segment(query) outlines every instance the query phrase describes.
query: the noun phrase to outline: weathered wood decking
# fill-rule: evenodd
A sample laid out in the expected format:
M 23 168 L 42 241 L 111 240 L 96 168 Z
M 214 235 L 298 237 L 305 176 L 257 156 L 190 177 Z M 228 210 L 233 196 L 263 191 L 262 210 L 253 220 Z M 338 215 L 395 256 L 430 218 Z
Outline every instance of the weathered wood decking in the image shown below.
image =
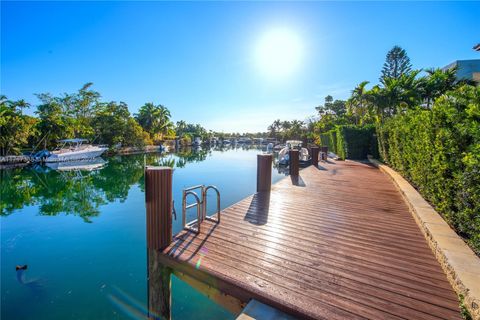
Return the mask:
M 244 301 L 253 298 L 300 318 L 331 319 L 461 319 L 457 298 L 402 198 L 389 178 L 368 164 L 348 162 L 322 163 L 320 168 L 308 167 L 300 172 L 297 182 L 288 177 L 273 186 L 270 194 L 255 194 L 224 210 L 221 223 L 203 222 L 201 234 L 196 235 L 190 232 L 181 232 L 160 256 L 162 262 L 187 275 L 202 281 Z

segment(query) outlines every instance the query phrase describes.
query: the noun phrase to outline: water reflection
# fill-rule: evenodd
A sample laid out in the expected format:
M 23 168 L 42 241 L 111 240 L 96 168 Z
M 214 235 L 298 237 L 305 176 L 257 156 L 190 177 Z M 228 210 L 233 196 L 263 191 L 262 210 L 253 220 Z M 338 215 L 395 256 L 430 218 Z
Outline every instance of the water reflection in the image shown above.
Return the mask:
M 175 155 L 153 154 L 110 157 L 107 162 L 101 158 L 91 161 L 58 163 L 6 170 L 0 170 L 0 215 L 7 216 L 26 206 L 39 205 L 39 214 L 53 216 L 61 213 L 77 215 L 89 223 L 91 218 L 99 215 L 99 207 L 109 202 L 118 201 L 122 202 L 126 200 L 131 186 L 137 184 L 143 187 L 143 164 L 177 167 L 184 167 L 190 162 L 202 161 L 206 159 L 210 150 L 186 150 Z
M 106 161 L 101 158 L 89 161 L 48 164 L 47 166 L 39 165 L 16 169 L 0 170 L 0 216 L 7 216 L 24 207 L 34 205 L 38 206 L 38 215 L 54 216 L 60 214 L 75 215 L 81 217 L 85 222 L 90 223 L 92 218 L 100 215 L 100 207 L 108 203 L 116 201 L 123 202 L 127 199 L 129 191 L 136 184 L 143 192 L 144 188 L 144 165 L 170 166 L 176 168 L 184 168 L 190 163 L 205 161 L 213 152 L 227 152 L 235 149 L 248 150 L 257 149 L 260 153 L 263 149 L 252 145 L 231 145 L 229 146 L 216 146 L 212 148 L 187 148 L 178 150 L 175 154 L 160 154 L 156 153 L 141 155 L 118 156 L 110 157 Z M 287 172 L 274 161 L 274 167 L 282 174 Z

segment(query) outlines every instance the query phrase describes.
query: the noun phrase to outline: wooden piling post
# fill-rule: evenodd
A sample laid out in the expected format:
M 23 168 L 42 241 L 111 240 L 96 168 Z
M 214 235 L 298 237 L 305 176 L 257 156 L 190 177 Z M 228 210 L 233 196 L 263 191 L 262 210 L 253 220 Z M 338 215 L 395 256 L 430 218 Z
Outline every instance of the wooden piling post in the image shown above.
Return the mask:
M 157 320 L 171 320 L 171 275 L 173 270 L 167 266 L 163 265 L 159 260 L 159 258 L 162 253 L 155 249 L 147 249 L 148 259 L 148 319 Z
M 167 247 L 172 241 L 172 179 L 173 169 L 169 167 L 159 167 L 147 166 L 145 169 L 145 189 L 147 221 L 147 247 L 151 249 L 161 250 Z
M 269 192 L 271 189 L 272 162 L 273 158 L 272 154 L 258 154 L 257 157 L 257 192 Z
M 328 155 L 328 146 L 323 146 L 321 147 L 322 157 L 322 161 L 327 161 Z
M 299 174 L 299 150 L 290 150 L 289 153 L 289 172 L 291 176 L 298 176 Z
M 319 147 L 315 146 L 312 146 L 311 149 L 311 164 L 315 166 L 318 166 L 319 154 Z

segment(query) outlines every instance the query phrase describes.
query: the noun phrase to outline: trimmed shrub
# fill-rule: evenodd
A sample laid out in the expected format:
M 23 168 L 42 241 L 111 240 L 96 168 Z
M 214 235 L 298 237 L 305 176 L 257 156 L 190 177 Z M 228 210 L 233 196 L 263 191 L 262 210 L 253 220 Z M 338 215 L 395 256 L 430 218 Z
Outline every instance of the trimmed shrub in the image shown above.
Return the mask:
M 480 254 L 480 87 L 465 85 L 454 91 L 449 92 L 436 100 L 431 110 L 410 110 L 403 114 L 393 117 L 377 128 L 379 150 L 382 159 L 414 184 L 422 195 L 434 205 L 448 223 L 462 236 L 476 252 Z
M 343 159 L 366 159 L 368 154 L 372 154 L 374 157 L 378 156 L 377 142 L 376 139 L 375 126 L 371 125 L 363 126 L 345 125 L 347 126 L 339 126 L 336 128 L 336 132 L 337 143 L 336 152 L 339 157 Z
M 329 151 L 336 153 L 337 153 L 337 145 L 336 130 L 334 129 L 322 134 L 320 134 L 320 140 L 321 146 L 327 146 Z

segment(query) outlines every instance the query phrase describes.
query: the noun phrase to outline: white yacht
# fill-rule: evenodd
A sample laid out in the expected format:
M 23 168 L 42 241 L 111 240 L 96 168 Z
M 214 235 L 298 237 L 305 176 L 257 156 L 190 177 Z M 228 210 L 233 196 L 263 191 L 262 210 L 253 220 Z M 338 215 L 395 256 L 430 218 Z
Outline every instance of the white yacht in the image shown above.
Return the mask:
M 296 140 L 289 140 L 287 141 L 286 142 L 286 146 L 282 149 L 280 151 L 278 155 L 279 162 L 277 162 L 281 165 L 288 165 L 289 163 L 289 151 L 293 149 L 299 150 L 299 160 L 301 164 L 306 164 L 310 162 L 310 156 L 307 149 L 302 147 L 302 141 Z
M 65 139 L 59 141 L 60 145 L 57 149 L 51 152 L 44 152 L 43 156 L 44 162 L 55 162 L 72 161 L 89 159 L 93 159 L 98 157 L 102 155 L 108 148 L 104 146 L 99 146 L 88 144 L 88 139 Z

